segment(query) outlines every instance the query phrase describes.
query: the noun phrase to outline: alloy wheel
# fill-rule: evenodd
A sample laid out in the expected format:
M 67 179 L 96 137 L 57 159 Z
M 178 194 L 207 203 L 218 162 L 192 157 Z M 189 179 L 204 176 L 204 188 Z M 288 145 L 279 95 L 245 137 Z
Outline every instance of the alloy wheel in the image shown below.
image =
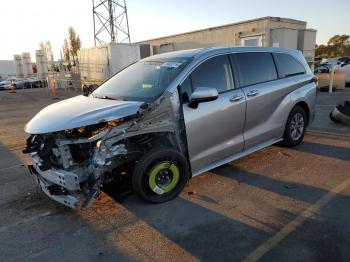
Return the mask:
M 293 117 L 290 124 L 290 134 L 291 138 L 295 141 L 299 140 L 302 135 L 303 135 L 305 125 L 303 116 L 301 113 L 297 112 Z

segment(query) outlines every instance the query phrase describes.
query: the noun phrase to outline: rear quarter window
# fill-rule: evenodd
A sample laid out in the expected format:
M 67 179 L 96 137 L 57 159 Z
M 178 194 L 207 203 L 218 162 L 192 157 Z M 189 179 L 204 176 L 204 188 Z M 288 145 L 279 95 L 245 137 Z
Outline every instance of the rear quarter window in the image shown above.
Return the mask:
M 307 72 L 306 71 L 303 65 L 296 59 L 290 55 L 288 54 L 280 53 L 276 53 L 275 52 L 274 57 L 278 66 L 279 74 L 281 78 L 294 76 L 297 75 L 304 74 Z
M 240 86 L 242 87 L 251 85 L 270 81 L 278 79 L 277 71 L 271 53 L 266 52 L 249 52 L 245 53 L 238 53 L 232 55 L 238 70 Z

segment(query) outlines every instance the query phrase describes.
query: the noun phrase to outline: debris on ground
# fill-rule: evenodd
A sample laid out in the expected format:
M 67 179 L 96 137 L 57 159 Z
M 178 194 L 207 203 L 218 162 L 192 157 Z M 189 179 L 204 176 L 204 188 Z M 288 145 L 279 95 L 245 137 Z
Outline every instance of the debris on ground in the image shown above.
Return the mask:
M 342 123 L 342 124 L 350 126 L 350 101 L 345 100 L 343 104 L 339 104 L 331 111 L 330 115 L 330 119 L 336 123 Z
M 197 199 L 198 199 L 205 202 L 212 204 L 219 204 L 219 202 L 213 198 L 208 196 L 202 195 L 197 195 Z
M 283 151 L 279 151 L 279 154 L 283 156 L 290 157 L 292 157 L 292 155 L 288 153 Z
M 288 185 L 283 186 L 288 189 L 295 189 L 299 187 L 297 186 L 292 184 L 288 184 Z

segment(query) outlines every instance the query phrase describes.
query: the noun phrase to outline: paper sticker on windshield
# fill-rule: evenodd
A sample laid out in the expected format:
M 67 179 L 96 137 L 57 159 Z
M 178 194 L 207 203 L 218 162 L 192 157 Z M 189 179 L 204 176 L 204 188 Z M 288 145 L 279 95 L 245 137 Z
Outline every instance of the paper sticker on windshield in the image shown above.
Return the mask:
M 151 84 L 144 84 L 146 83 L 142 84 L 142 88 L 145 89 L 149 88 L 153 88 L 153 85 Z
M 164 67 L 173 68 L 177 68 L 182 65 L 182 63 L 176 62 L 166 62 L 162 64 L 159 66 Z

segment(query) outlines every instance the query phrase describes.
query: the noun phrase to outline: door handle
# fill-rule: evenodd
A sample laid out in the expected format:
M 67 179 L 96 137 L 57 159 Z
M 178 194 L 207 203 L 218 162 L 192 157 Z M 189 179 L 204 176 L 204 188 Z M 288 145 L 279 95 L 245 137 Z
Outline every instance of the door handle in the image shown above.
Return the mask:
M 248 98 L 249 97 L 254 97 L 258 95 L 259 93 L 259 91 L 257 90 L 253 90 L 247 93 Z
M 234 95 L 230 98 L 230 102 L 237 102 L 243 99 L 245 97 L 242 95 Z

